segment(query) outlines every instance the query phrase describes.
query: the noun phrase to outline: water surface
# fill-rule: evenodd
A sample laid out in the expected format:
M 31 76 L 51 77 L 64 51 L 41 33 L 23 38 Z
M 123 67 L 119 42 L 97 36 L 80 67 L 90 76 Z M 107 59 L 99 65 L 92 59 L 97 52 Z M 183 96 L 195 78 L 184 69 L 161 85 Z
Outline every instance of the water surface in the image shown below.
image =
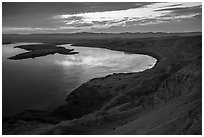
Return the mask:
M 79 54 L 71 55 L 62 55 L 58 54 L 45 56 L 32 59 L 15 60 L 11 60 L 7 59 L 7 58 L 26 51 L 24 50 L 12 47 L 24 44 L 29 44 L 27 43 L 17 43 L 15 44 L 7 44 L 3 45 L 2 52 L 2 67 L 3 89 L 2 93 L 3 97 L 3 116 L 18 113 L 24 110 L 29 109 L 53 110 L 56 107 L 65 103 L 64 98 L 65 100 L 66 95 L 79 86 L 83 83 L 93 78 L 99 77 L 103 77 L 109 74 L 115 73 L 119 73 L 136 72 L 151 68 L 155 65 L 156 59 L 147 55 L 133 54 L 128 54 L 123 52 L 110 50 L 99 48 L 78 47 L 70 46 L 70 44 L 60 45 L 57 46 L 61 46 L 74 49 L 79 52 Z

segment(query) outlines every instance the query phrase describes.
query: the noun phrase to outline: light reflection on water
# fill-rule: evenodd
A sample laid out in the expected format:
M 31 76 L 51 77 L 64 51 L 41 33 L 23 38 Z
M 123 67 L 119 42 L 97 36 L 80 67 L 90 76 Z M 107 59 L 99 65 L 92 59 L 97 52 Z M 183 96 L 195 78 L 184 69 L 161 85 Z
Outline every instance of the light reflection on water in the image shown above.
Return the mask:
M 72 66 L 84 66 L 92 68 L 101 68 L 106 69 L 110 73 L 114 73 L 116 69 L 116 71 L 121 73 L 134 72 L 142 71 L 148 68 L 152 68 L 154 65 L 156 61 L 155 59 L 147 55 L 132 54 L 128 54 L 123 52 L 116 51 L 105 49 L 96 48 L 78 47 L 70 46 L 70 44 L 66 44 L 64 45 L 60 45 L 60 46 L 68 48 L 74 48 L 76 52 L 77 50 L 79 53 L 72 56 L 65 56 L 65 58 L 64 59 L 56 60 L 56 63 L 65 67 Z
M 157 60 L 147 55 L 127 54 L 123 52 L 115 51 L 104 49 L 96 48 L 78 47 L 70 46 L 70 44 L 60 45 L 61 46 L 74 49 L 79 52 L 79 54 L 69 55 L 61 55 L 57 54 L 33 59 L 15 60 L 8 60 L 7 58 L 14 55 L 25 52 L 25 50 L 14 48 L 13 47 L 18 45 L 22 45 L 22 43 L 15 44 L 3 45 L 2 51 L 3 59 L 2 65 L 3 71 L 2 78 L 3 76 L 3 115 L 13 114 L 21 111 L 27 109 L 40 109 L 51 110 L 60 105 L 64 103 L 65 95 L 83 83 L 93 78 L 98 77 L 102 77 L 112 73 L 119 73 L 136 72 L 145 70 L 145 69 L 153 67 Z

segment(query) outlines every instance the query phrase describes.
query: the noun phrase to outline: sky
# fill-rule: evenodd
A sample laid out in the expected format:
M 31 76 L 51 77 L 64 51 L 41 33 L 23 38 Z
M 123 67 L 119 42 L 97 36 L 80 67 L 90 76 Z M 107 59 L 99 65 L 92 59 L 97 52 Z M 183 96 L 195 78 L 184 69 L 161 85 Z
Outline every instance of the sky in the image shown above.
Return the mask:
M 2 34 L 12 34 L 16 33 L 20 34 L 33 33 L 65 33 L 88 32 L 103 33 L 142 32 L 202 32 L 202 2 L 188 2 L 184 3 L 180 2 L 169 2 L 171 3 L 164 2 L 160 3 L 154 2 L 119 2 L 121 3 L 111 2 L 102 3 L 100 2 L 78 2 L 74 3 L 66 2 L 2 2 Z

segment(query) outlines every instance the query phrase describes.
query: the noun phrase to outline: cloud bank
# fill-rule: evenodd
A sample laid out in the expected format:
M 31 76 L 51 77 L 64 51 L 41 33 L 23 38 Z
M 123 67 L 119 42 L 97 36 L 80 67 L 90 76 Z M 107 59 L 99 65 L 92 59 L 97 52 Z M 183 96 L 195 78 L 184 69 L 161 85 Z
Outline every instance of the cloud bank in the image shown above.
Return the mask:
M 157 26 L 159 29 L 159 24 L 173 24 L 175 25 L 175 28 L 179 28 L 182 25 L 177 22 L 185 22 L 187 25 L 192 24 L 194 25 L 190 27 L 198 28 L 198 30 L 201 26 L 202 8 L 202 3 L 196 2 L 197 3 L 190 2 L 182 3 L 178 3 L 172 2 L 174 3 L 134 3 L 135 7 L 124 9 L 108 11 L 104 11 L 96 12 L 95 11 L 89 12 L 84 12 L 68 14 L 68 13 L 53 15 L 47 20 L 49 25 L 50 22 L 55 25 L 51 27 L 27 27 L 29 26 L 21 27 L 11 27 L 9 26 L 3 27 L 3 33 L 65 33 L 87 31 L 93 32 L 97 30 L 103 32 L 103 30 L 114 29 L 120 32 L 123 30 L 121 29 L 128 31 L 128 29 L 135 29 L 136 32 L 145 26 L 149 27 L 150 26 Z M 189 28 L 186 25 L 183 29 Z M 92 6 L 90 2 L 87 6 Z M 190 20 L 192 22 L 187 22 Z M 94 5 L 97 6 L 99 5 Z M 144 30 L 147 31 L 149 30 Z
M 155 24 L 172 21 L 180 21 L 186 19 L 190 19 L 201 14 L 201 3 L 153 3 L 155 4 L 148 5 L 138 8 L 133 8 L 125 10 L 110 11 L 98 12 L 91 12 L 76 14 L 66 14 L 58 15 L 53 18 L 61 20 L 68 26 L 66 27 L 75 28 L 77 27 L 82 28 L 107 28 L 112 26 L 116 26 L 137 25 L 142 25 Z

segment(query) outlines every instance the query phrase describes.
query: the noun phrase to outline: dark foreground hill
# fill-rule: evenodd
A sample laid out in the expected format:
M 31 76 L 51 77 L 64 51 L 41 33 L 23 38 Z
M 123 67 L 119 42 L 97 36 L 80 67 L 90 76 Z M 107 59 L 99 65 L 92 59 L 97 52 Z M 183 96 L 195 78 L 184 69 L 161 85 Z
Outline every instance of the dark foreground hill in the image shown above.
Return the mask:
M 67 96 L 67 104 L 61 106 L 52 113 L 31 110 L 23 112 L 21 114 L 3 119 L 3 134 L 202 134 L 202 36 L 169 36 L 171 37 L 153 38 L 109 39 L 84 39 L 80 41 L 71 40 L 67 39 L 67 43 L 73 42 L 75 45 L 80 46 L 101 47 L 115 50 L 119 50 L 134 53 L 141 53 L 150 55 L 157 58 L 158 62 L 153 68 L 139 73 L 117 74 L 110 75 L 103 78 L 97 78 L 93 79 L 88 82 L 83 84 Z

